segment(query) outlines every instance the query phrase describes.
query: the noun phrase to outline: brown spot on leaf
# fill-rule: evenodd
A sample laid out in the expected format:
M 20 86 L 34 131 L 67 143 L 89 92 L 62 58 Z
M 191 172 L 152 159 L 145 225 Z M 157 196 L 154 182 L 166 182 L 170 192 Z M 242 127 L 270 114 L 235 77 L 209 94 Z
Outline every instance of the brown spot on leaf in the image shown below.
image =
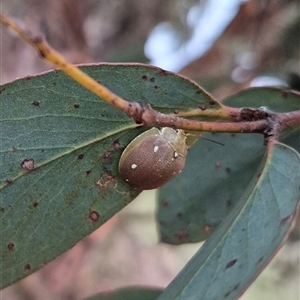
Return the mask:
M 231 173 L 231 169 L 227 167 L 226 169 L 225 167 L 225 170 L 226 174 L 230 174 Z
M 113 146 L 116 151 L 117 151 L 121 148 L 120 147 L 119 139 L 115 139 L 117 140 L 113 141 Z
M 217 160 L 219 161 L 215 161 L 215 166 L 216 168 L 220 168 L 222 164 L 221 161 Z
M 0 95 L 4 90 L 5 92 L 5 88 L 1 88 L 3 89 L 0 89 Z
M 34 202 L 33 204 L 33 208 L 36 208 L 39 204 L 39 202 Z
M 166 76 L 167 74 L 168 73 L 164 70 L 162 69 L 157 73 L 161 76 Z
M 80 105 L 75 103 L 74 106 L 75 109 L 77 109 L 81 106 Z
M 158 86 L 156 85 L 153 87 L 156 89 L 158 89 Z
M 31 103 L 33 106 L 40 107 L 40 102 L 39 102 L 35 100 Z
M 224 295 L 224 298 L 227 298 L 231 293 L 237 289 L 238 289 L 239 285 L 240 284 L 236 284 L 233 288 Z
M 101 158 L 102 158 L 102 163 L 103 167 L 105 165 L 111 165 L 113 162 L 112 152 L 110 151 L 104 151 L 104 152 Z
M 4 212 L 4 208 L 2 207 L 0 207 L 0 212 Z
M 179 110 L 178 109 L 174 109 L 174 114 L 178 114 L 179 112 Z
M 24 159 L 21 164 L 21 168 L 25 171 L 31 171 L 35 169 L 34 161 L 31 157 L 31 159 Z
M 11 184 L 13 182 L 12 179 L 7 179 L 5 180 L 6 184 Z
M 88 176 L 91 172 L 91 170 L 87 170 L 86 172 L 86 176 Z
M 215 105 L 217 103 L 213 100 L 209 100 L 209 104 L 211 105 Z
M 31 265 L 30 264 L 26 264 L 24 267 L 25 272 L 26 271 L 30 271 L 31 269 Z
M 236 135 L 235 133 L 231 133 L 230 136 L 234 138 Z
M 281 220 L 280 225 L 281 226 L 283 226 L 290 221 L 291 221 L 292 217 L 293 219 L 293 214 L 290 214 L 288 215 Z
M 261 258 L 257 261 L 257 264 L 261 263 L 263 261 L 263 257 L 259 257 Z
M 227 269 L 233 266 L 237 261 L 237 259 L 232 259 L 234 260 L 229 261 L 226 266 L 226 270 Z
M 199 109 L 203 111 L 206 110 L 206 106 L 205 105 L 201 105 L 200 104 Z
M 189 236 L 189 232 L 188 234 L 187 230 L 183 229 L 181 229 L 175 234 L 175 238 L 176 238 L 178 242 L 182 242 L 186 241 Z
M 143 75 L 142 78 L 143 80 L 147 80 L 148 78 L 148 76 L 147 75 Z
M 161 201 L 161 205 L 164 207 L 168 207 L 169 203 L 166 199 L 162 199 Z
M 96 211 L 90 211 L 89 215 L 89 219 L 94 223 L 96 223 L 99 219 L 99 213 Z
M 23 78 L 26 80 L 31 80 L 32 76 L 28 75 L 25 77 Z
M 79 154 L 77 158 L 79 160 L 83 159 L 84 158 L 84 154 Z
M 209 224 L 206 224 L 204 227 L 204 232 L 208 234 L 210 234 L 212 232 L 213 228 L 213 226 Z
M 11 242 L 7 244 L 7 248 L 10 252 L 11 251 L 13 250 L 15 245 L 13 245 L 15 244 Z
M 181 218 L 182 217 L 182 213 L 178 212 L 177 215 L 178 218 Z
M 155 82 L 155 78 L 153 76 L 151 79 L 150 77 L 150 82 Z
M 100 187 L 101 189 L 105 189 L 111 184 L 115 185 L 114 186 L 114 189 L 117 185 L 117 180 L 112 176 L 110 174 L 104 173 L 96 183 L 96 185 Z
M 57 85 L 56 82 L 53 82 L 52 85 L 55 86 Z
M 198 90 L 197 89 L 196 94 L 201 94 L 201 92 L 202 91 Z

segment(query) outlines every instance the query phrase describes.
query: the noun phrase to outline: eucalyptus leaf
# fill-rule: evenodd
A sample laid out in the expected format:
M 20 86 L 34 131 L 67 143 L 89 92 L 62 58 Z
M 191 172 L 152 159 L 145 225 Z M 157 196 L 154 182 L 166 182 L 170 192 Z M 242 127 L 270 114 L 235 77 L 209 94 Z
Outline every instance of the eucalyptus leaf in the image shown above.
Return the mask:
M 202 241 L 209 237 L 234 207 L 246 188 L 257 169 L 265 151 L 263 136 L 258 134 L 206 134 L 202 135 L 225 146 L 221 146 L 203 139 L 198 140 L 188 153 L 185 167 L 181 173 L 169 183 L 160 188 L 158 198 L 158 207 L 157 216 L 161 240 L 166 243 L 177 244 Z M 245 90 L 224 100 L 223 104 L 235 107 L 259 107 L 264 106 L 268 109 L 277 112 L 284 112 L 300 110 L 300 95 L 294 92 L 273 88 L 264 87 Z M 300 151 L 300 126 L 281 134 L 281 141 Z
M 283 244 L 293 225 L 300 199 L 300 156 L 296 151 L 283 144 L 275 144 L 261 164 L 244 194 L 228 216 L 177 276 L 158 299 L 163 300 L 175 299 L 204 300 L 219 300 L 224 299 L 228 300 L 237 299 L 257 276 L 270 259 Z
M 132 288 L 125 288 L 118 290 L 113 291 L 111 292 L 101 293 L 92 297 L 84 299 L 85 300 L 142 300 L 156 300 L 158 297 L 162 292 L 162 290 L 150 288 L 134 287 L 130 287 Z
M 1 125 L 0 148 L 0 178 L 1 258 L 0 271 L 2 288 L 30 274 L 70 248 L 84 237 L 95 230 L 134 199 L 140 192 L 131 188 L 119 177 L 118 162 L 122 151 L 133 138 L 142 132 L 146 128 L 134 129 L 135 125 L 130 118 L 95 96 L 59 71 L 52 71 L 35 77 L 27 77 L 2 86 L 0 90 L 0 119 Z M 194 83 L 184 78 L 157 68 L 144 65 L 131 65 L 104 64 L 81 67 L 88 74 L 125 99 L 149 104 L 160 111 L 170 113 L 192 109 L 204 104 L 209 109 L 216 109 L 220 106 L 204 91 Z

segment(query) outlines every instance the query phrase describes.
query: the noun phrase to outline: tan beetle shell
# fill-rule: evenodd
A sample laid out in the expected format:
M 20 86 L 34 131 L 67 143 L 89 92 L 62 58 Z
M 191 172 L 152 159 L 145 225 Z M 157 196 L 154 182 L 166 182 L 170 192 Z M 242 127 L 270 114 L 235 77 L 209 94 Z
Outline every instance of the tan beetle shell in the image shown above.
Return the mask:
M 165 127 L 160 130 L 156 128 L 153 128 L 136 137 L 126 148 L 122 154 L 119 164 L 119 171 L 122 178 L 132 187 L 143 190 L 155 189 L 165 184 L 178 174 L 184 168 L 187 150 L 186 143 L 186 136 L 182 130 L 175 130 L 169 127 Z

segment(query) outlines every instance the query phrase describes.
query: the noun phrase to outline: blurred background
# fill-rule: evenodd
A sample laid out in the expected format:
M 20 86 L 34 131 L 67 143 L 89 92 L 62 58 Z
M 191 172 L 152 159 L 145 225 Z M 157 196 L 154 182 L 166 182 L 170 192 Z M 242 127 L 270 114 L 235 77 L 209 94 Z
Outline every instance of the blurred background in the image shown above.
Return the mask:
M 114 62 L 139 62 L 152 64 L 183 75 L 196 81 L 219 100 L 250 86 L 272 85 L 289 87 L 300 92 L 300 0 L 150 0 L 0 0 L 0 11 L 11 16 L 34 34 L 42 33 L 51 45 L 73 63 Z M 155 190 L 142 195 L 98 230 L 80 242 L 70 250 L 32 275 L 1 291 L 0 298 L 5 300 L 38 299 L 81 299 L 99 292 L 131 285 L 144 285 L 154 287 L 165 287 L 199 248 L 201 244 L 172 246 L 160 243 L 155 224 Z M 298 300 L 300 296 L 299 283 L 300 230 L 299 222 L 288 241 L 275 258 L 240 299 Z M 0 83 L 4 84 L 17 78 L 35 74 L 54 68 L 50 64 L 41 60 L 33 49 L 5 28 L 0 29 Z

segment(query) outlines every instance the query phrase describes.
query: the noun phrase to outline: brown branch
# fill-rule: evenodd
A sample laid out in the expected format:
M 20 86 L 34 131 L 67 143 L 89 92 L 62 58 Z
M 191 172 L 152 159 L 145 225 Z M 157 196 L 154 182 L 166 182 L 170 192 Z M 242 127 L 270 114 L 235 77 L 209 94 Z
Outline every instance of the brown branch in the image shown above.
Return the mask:
M 300 110 L 296 111 L 294 111 L 286 113 L 282 113 L 278 114 L 278 118 L 280 123 L 280 131 L 284 131 L 284 130 L 300 126 Z
M 49 46 L 43 38 L 39 37 L 31 37 L 29 33 L 20 28 L 14 21 L 0 13 L 0 20 L 4 25 L 18 33 L 22 39 L 23 39 L 37 50 L 41 57 L 53 63 L 73 79 L 105 101 L 119 109 L 125 113 L 137 123 L 145 126 L 172 127 L 187 130 L 209 132 L 251 133 L 261 133 L 268 137 L 277 137 L 281 130 L 299 125 L 300 112 L 294 112 L 283 114 L 276 114 L 258 109 L 246 108 L 233 108 L 220 104 L 220 108 L 215 110 L 206 110 L 202 107 L 176 115 L 166 115 L 154 110 L 147 104 L 142 104 L 135 102 L 129 102 L 115 94 L 95 80 L 65 60 L 66 59 Z M 196 116 L 235 121 L 233 122 L 202 122 L 195 120 L 189 120 L 181 117 L 191 117 Z

